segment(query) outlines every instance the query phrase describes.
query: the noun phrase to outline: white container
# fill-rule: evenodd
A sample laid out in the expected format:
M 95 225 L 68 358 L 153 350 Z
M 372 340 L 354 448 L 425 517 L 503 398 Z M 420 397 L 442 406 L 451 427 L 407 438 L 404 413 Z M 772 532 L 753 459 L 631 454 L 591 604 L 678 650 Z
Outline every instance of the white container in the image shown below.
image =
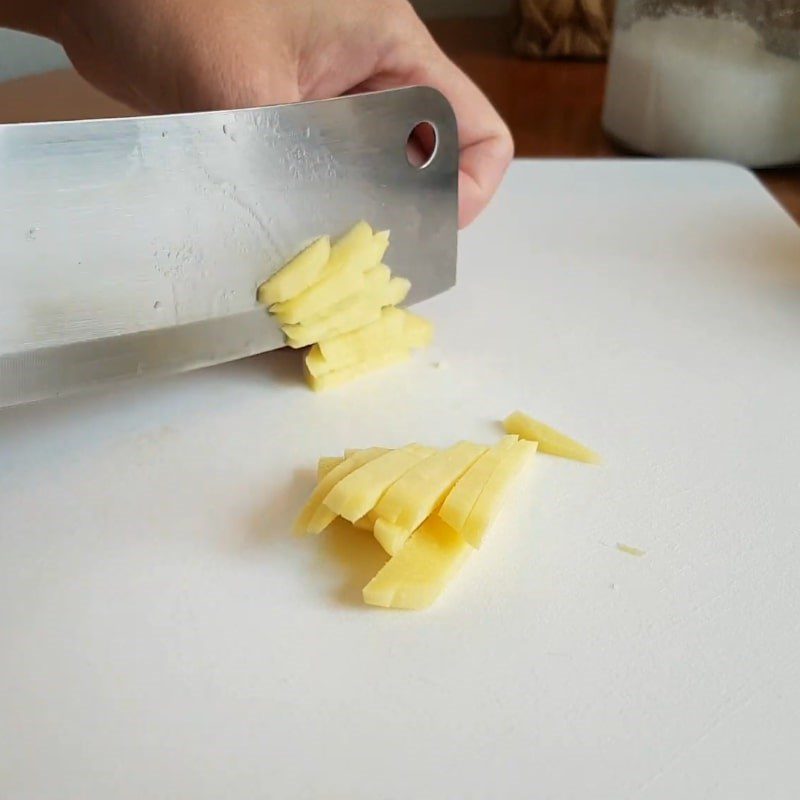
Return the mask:
M 620 3 L 610 60 L 603 119 L 604 130 L 623 145 L 648 154 L 681 157 L 717 158 L 756 167 L 800 162 L 800 8 L 781 7 L 782 0 L 769 0 L 742 4 L 658 3 L 624 0 Z

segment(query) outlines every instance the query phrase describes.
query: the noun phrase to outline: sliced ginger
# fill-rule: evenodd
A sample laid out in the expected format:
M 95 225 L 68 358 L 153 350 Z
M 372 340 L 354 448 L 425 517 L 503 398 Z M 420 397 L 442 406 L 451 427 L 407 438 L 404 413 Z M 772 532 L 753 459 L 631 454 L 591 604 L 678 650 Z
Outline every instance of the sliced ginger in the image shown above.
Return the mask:
M 310 532 L 310 523 L 321 507 L 324 511 L 316 521 L 317 526 L 324 518 L 326 509 L 321 502 L 331 489 L 344 477 L 362 465 L 386 452 L 386 448 L 371 448 L 356 452 L 335 467 L 320 481 L 301 512 L 295 525 L 295 532 L 299 534 Z M 335 513 L 331 518 L 335 518 Z M 319 529 L 323 530 L 325 526 Z
M 330 372 L 316 377 L 306 369 L 305 374 L 308 385 L 315 391 L 319 392 L 334 388 L 367 374 L 410 359 L 411 353 L 407 348 L 387 352 L 364 360 L 352 366 Z
M 364 273 L 355 261 L 346 262 L 338 269 L 323 275 L 320 280 L 292 299 L 271 306 L 270 310 L 283 324 L 298 324 L 329 308 L 345 298 L 361 291 L 365 282 Z
M 270 312 L 279 320 L 288 345 L 294 349 L 314 345 L 305 360 L 306 381 L 316 391 L 338 386 L 364 374 L 407 359 L 411 349 L 427 346 L 432 338 L 433 328 L 428 322 L 395 308 L 408 294 L 411 284 L 405 279 L 391 276 L 391 271 L 382 261 L 390 242 L 389 230 L 375 232 L 362 220 L 332 245 L 327 236 L 318 239 L 258 288 L 258 301 L 269 305 Z
M 508 425 L 516 430 L 489 448 L 465 440 L 441 451 L 415 444 L 398 449 L 372 448 L 365 450 L 346 450 L 343 457 L 323 457 L 318 464 L 318 485 L 299 517 L 297 531 L 319 532 L 340 516 L 360 530 L 353 535 L 373 535 L 391 557 L 362 591 L 365 603 L 391 608 L 422 609 L 433 603 L 470 552 L 480 547 L 502 508 L 511 486 L 537 453 L 537 443 L 518 436 L 517 430 L 530 430 L 527 419 L 513 414 Z M 536 422 L 536 432 L 553 430 Z M 617 545 L 628 552 L 641 554 L 628 546 Z M 332 371 L 321 378 L 337 375 Z
M 356 330 L 378 319 L 383 308 L 395 305 L 403 301 L 410 288 L 410 283 L 405 279 L 393 276 L 389 279 L 390 271 L 384 264 L 366 272 L 364 289 L 346 298 L 331 309 L 299 324 L 291 325 L 284 325 L 282 329 L 290 346 L 296 348 L 303 347 Z M 383 275 L 386 269 L 387 281 L 379 282 Z M 374 278 L 370 286 L 370 279 L 373 273 L 377 273 Z
M 406 310 L 404 320 L 403 336 L 409 346 L 416 349 L 426 347 L 432 342 L 434 330 L 433 325 L 428 321 Z
M 592 450 L 551 427 L 534 419 L 520 411 L 515 411 L 504 420 L 503 426 L 507 433 L 516 435 L 524 439 L 538 443 L 539 452 L 592 464 L 599 464 L 601 460 L 600 456 Z
M 439 596 L 447 584 L 472 551 L 471 547 L 441 519 L 432 516 L 418 529 L 398 553 L 394 555 L 363 589 L 363 598 L 367 604 L 391 608 L 419 610 L 429 607 Z
M 324 477 L 345 459 L 341 457 L 326 457 L 324 456 L 319 458 L 317 468 L 317 482 L 321 481 Z
M 378 262 L 380 258 L 372 259 L 377 251 L 375 244 L 373 231 L 370 225 L 362 220 L 357 223 L 348 231 L 331 245 L 330 259 L 324 269 L 323 276 L 339 270 L 346 264 L 351 263 L 358 269 L 364 271 Z M 381 233 L 381 242 L 384 237 Z
M 313 284 L 318 278 L 329 259 L 331 249 L 329 236 L 324 236 L 319 238 L 291 260 L 282 268 L 258 288 L 257 298 L 259 302 L 269 306 L 286 301 L 299 294 Z
M 374 292 L 356 293 L 337 304 L 331 312 L 315 316 L 303 323 L 282 326 L 289 346 L 296 348 L 312 345 L 322 340 L 358 329 L 378 319 L 381 312 L 380 296 L 386 287 L 378 287 Z M 365 286 L 369 276 L 368 273 L 365 277 Z
M 374 531 L 374 525 L 377 519 L 373 510 L 354 522 L 353 524 L 356 528 L 373 533 Z
M 380 299 L 384 306 L 397 305 L 405 300 L 411 287 L 410 281 L 404 278 L 395 276 L 391 278 L 387 286 Z
M 522 440 L 513 444 L 503 455 L 498 464 L 485 484 L 462 527 L 460 533 L 469 544 L 476 548 L 480 547 L 485 534 L 502 507 L 504 494 L 511 483 L 528 461 L 535 455 L 537 448 L 536 443 Z
M 421 461 L 390 487 L 375 506 L 374 536 L 391 556 L 398 552 L 410 535 L 442 502 L 458 479 L 487 449 L 483 446 L 468 442 L 461 442 Z
M 300 293 L 270 307 L 270 311 L 284 324 L 297 324 L 326 311 L 344 299 L 360 292 L 365 284 L 365 273 L 378 265 L 388 245 L 388 231 L 373 235 L 370 226 L 364 222 L 360 222 L 331 247 L 328 261 L 322 269 L 318 279 Z
M 388 307 L 381 310 L 379 318 L 374 322 L 359 329 L 324 340 L 316 346 L 325 363 L 331 368 L 348 366 L 385 349 L 384 344 L 387 340 L 394 340 L 399 344 L 404 331 L 405 312 L 394 307 Z
M 463 529 L 466 522 L 482 491 L 504 457 L 519 439 L 516 435 L 509 435 L 485 452 L 454 485 L 438 512 L 439 517 L 443 519 L 450 527 L 460 533 Z
M 381 262 L 389 246 L 390 240 L 390 232 L 386 230 L 374 233 L 371 244 L 371 252 L 368 258 L 371 265 L 377 264 Z
M 367 463 L 344 478 L 327 494 L 323 501 L 329 509 L 350 522 L 356 522 L 372 510 L 385 491 L 415 465 L 433 455 L 435 451 L 431 448 L 413 444 L 400 449 L 390 451 Z
M 359 329 L 321 342 L 313 346 L 306 355 L 305 364 L 308 373 L 317 378 L 329 373 L 368 363 L 384 354 L 409 350 L 414 347 L 422 347 L 429 343 L 432 336 L 432 326 L 426 321 L 404 310 L 390 307 L 383 309 L 379 318 L 374 322 Z
M 433 326 L 426 320 L 402 309 L 388 307 L 381 310 L 377 319 L 362 327 L 321 341 L 311 347 L 305 357 L 304 366 L 307 383 L 317 392 L 336 387 L 368 373 L 405 361 L 410 357 L 412 348 L 426 347 L 433 337 Z M 334 359 L 326 358 L 323 350 L 329 343 L 333 344 Z M 393 278 L 387 288 L 392 290 Z M 397 328 L 397 334 L 392 333 L 392 328 Z

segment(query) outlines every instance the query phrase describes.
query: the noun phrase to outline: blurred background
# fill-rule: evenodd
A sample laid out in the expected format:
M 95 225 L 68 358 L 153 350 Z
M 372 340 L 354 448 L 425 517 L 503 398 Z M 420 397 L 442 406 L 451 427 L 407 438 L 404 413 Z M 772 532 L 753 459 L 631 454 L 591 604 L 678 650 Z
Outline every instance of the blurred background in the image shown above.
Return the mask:
M 0 29 L 0 81 L 69 66 L 69 62 L 63 50 L 57 45 L 45 39 L 16 32 Z M 481 17 L 505 14 L 511 9 L 512 0 L 414 0 L 413 5 L 424 19 L 438 19 L 462 15 Z

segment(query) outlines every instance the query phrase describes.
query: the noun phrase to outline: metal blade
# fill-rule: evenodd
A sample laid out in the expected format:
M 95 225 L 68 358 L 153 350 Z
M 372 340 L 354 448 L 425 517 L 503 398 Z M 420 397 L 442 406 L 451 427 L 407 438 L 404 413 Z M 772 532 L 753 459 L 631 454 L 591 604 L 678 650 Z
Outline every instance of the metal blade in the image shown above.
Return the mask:
M 394 271 L 412 280 L 411 303 L 434 295 L 455 284 L 458 144 L 455 120 L 448 102 L 433 89 L 420 87 L 257 109 L 152 117 L 0 126 L 0 380 L 0 408 L 140 375 L 181 371 L 246 356 L 283 346 L 279 327 L 255 301 L 256 287 L 302 246 L 323 233 L 340 234 L 361 218 L 393 233 L 387 260 Z M 409 132 L 422 120 L 434 124 L 437 144 L 431 161 L 421 169 L 410 165 L 405 153 Z

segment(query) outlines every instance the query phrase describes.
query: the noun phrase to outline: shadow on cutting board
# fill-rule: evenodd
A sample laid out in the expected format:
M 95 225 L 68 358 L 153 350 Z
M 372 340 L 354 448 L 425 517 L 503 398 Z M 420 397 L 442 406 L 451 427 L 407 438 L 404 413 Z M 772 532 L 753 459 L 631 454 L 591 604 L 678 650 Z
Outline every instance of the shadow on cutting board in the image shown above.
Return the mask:
M 254 508 L 244 533 L 244 545 L 245 549 L 269 545 L 275 542 L 292 543 L 293 538 L 293 527 L 296 516 L 316 484 L 316 476 L 314 471 L 309 469 L 295 469 L 287 482 L 276 491 L 271 493 L 266 502 Z
M 226 363 L 217 367 L 221 373 L 241 381 L 260 384 L 269 383 L 282 385 L 305 386 L 302 366 L 303 362 L 302 351 L 297 351 L 286 347 L 280 349 Z
M 334 594 L 333 599 L 342 605 L 365 608 L 362 595 L 362 589 L 375 575 L 387 561 L 388 556 L 371 533 L 357 529 L 341 519 L 337 519 L 326 531 L 319 535 L 319 557 L 316 563 L 319 570 L 328 573 L 336 569 L 342 576 L 342 580 Z
M 316 484 L 316 475 L 313 470 L 299 469 L 294 471 L 290 480 L 271 496 L 267 503 L 254 509 L 246 534 L 245 547 L 268 547 L 295 551 L 307 544 L 314 551 L 308 574 L 309 581 L 328 586 L 334 583 L 330 598 L 340 605 L 364 607 L 361 591 L 389 558 L 370 532 L 358 530 L 342 519 L 336 519 L 322 534 L 305 536 L 306 541 L 301 541 L 293 533 L 294 520 Z M 290 558 L 297 568 L 303 568 L 297 558 Z

